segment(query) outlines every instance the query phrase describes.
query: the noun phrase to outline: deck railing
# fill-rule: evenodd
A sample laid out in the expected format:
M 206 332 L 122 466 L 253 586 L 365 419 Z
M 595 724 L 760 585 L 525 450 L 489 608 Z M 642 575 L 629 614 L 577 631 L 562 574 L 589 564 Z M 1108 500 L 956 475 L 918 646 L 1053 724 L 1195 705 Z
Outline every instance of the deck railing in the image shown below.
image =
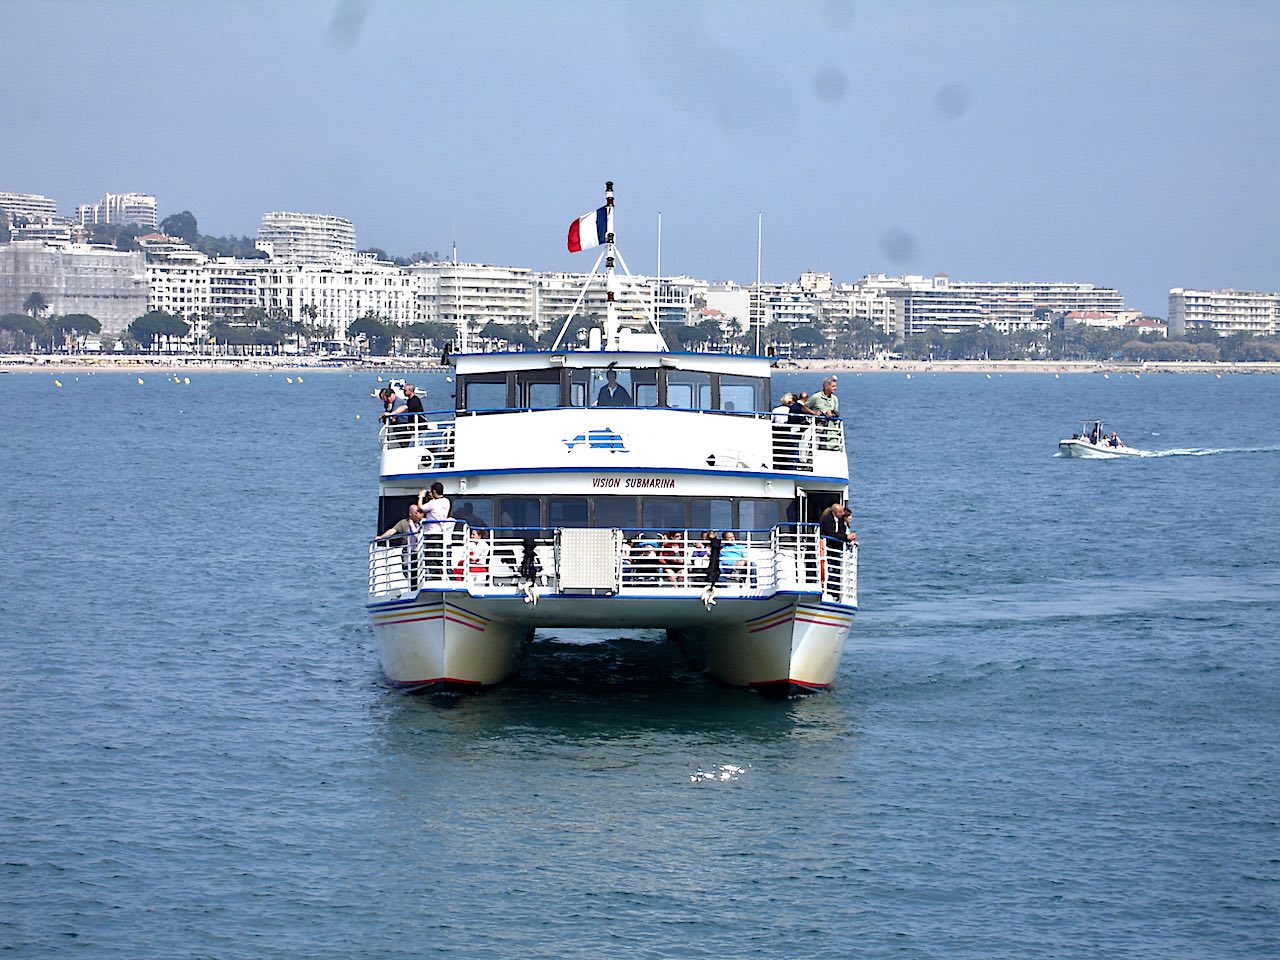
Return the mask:
M 583 587 L 579 562 L 574 583 L 561 583 L 561 568 L 585 540 L 571 528 L 549 531 L 471 528 L 456 522 L 443 531 L 371 541 L 369 548 L 369 595 L 379 600 L 425 589 L 464 588 L 475 596 L 574 594 L 699 598 L 714 578 L 717 597 L 766 597 L 781 591 L 820 592 L 826 600 L 857 605 L 857 547 L 822 538 L 815 524 L 785 524 L 766 530 L 734 530 L 721 537 L 718 572 L 710 567 L 711 546 L 703 531 L 671 531 L 664 535 L 641 531 L 614 531 L 613 538 L 599 536 L 609 531 L 588 530 L 597 577 L 589 587 Z

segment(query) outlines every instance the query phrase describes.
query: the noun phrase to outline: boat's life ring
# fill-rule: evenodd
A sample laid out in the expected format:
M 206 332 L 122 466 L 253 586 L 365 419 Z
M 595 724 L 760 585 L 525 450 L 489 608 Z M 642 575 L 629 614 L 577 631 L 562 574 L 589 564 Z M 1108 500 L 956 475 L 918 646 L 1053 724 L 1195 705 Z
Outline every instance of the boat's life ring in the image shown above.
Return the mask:
M 428 470 L 432 468 L 434 464 L 434 456 L 432 452 L 428 450 L 422 452 L 419 457 L 419 470 Z

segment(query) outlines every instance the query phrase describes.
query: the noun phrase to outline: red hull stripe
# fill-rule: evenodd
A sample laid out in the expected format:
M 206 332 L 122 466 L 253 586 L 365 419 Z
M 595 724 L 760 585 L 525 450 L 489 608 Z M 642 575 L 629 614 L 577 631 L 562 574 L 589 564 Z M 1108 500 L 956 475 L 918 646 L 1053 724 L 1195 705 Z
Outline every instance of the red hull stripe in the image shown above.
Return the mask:
M 817 690 L 828 689 L 833 685 L 829 683 L 821 684 L 791 679 L 776 680 L 751 683 L 749 686 L 753 688 L 761 688 L 779 686 L 792 685 L 808 689 Z
M 485 627 L 477 624 L 471 623 L 453 616 L 445 616 L 447 621 L 470 628 L 479 632 L 485 632 Z
M 473 686 L 484 686 L 480 681 L 467 680 L 445 677 L 411 681 L 405 681 L 389 680 L 392 685 L 398 687 L 415 687 L 433 684 L 445 684 L 443 683 Z

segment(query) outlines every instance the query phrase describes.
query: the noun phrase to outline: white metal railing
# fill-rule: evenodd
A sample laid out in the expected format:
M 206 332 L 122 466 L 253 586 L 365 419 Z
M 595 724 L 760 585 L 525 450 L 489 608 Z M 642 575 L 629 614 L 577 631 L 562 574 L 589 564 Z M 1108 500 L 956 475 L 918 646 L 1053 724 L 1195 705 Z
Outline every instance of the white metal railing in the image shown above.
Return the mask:
M 384 423 L 380 429 L 379 438 L 382 449 L 414 448 L 419 457 L 419 469 L 450 468 L 455 465 L 455 419 L 449 414 L 424 414 L 399 414 L 394 420 Z
M 710 568 L 711 542 L 702 531 L 672 531 L 662 534 L 640 531 L 621 531 L 606 549 L 609 555 L 594 558 L 602 568 L 593 593 L 700 597 L 714 579 L 717 597 L 765 597 L 781 591 L 821 592 L 825 599 L 852 605 L 857 603 L 857 547 L 822 538 L 815 524 L 788 524 L 761 531 L 744 530 L 726 531 L 721 537 L 718 570 Z M 446 531 L 372 540 L 369 546 L 369 596 L 383 598 L 424 589 L 465 588 L 474 595 L 552 594 L 561 593 L 560 572 L 582 558 L 561 555 L 575 540 L 547 531 L 488 530 L 454 522 Z

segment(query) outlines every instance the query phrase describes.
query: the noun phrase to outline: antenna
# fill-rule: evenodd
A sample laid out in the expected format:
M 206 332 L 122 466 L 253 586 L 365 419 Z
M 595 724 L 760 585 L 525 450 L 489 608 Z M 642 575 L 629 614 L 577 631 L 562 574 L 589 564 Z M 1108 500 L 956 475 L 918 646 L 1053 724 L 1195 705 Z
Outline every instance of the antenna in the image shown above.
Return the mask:
M 764 313 L 761 298 L 761 273 L 762 251 L 762 212 L 758 212 L 757 272 L 756 281 L 756 301 L 757 315 L 755 319 L 755 355 L 760 356 L 760 336 Z

